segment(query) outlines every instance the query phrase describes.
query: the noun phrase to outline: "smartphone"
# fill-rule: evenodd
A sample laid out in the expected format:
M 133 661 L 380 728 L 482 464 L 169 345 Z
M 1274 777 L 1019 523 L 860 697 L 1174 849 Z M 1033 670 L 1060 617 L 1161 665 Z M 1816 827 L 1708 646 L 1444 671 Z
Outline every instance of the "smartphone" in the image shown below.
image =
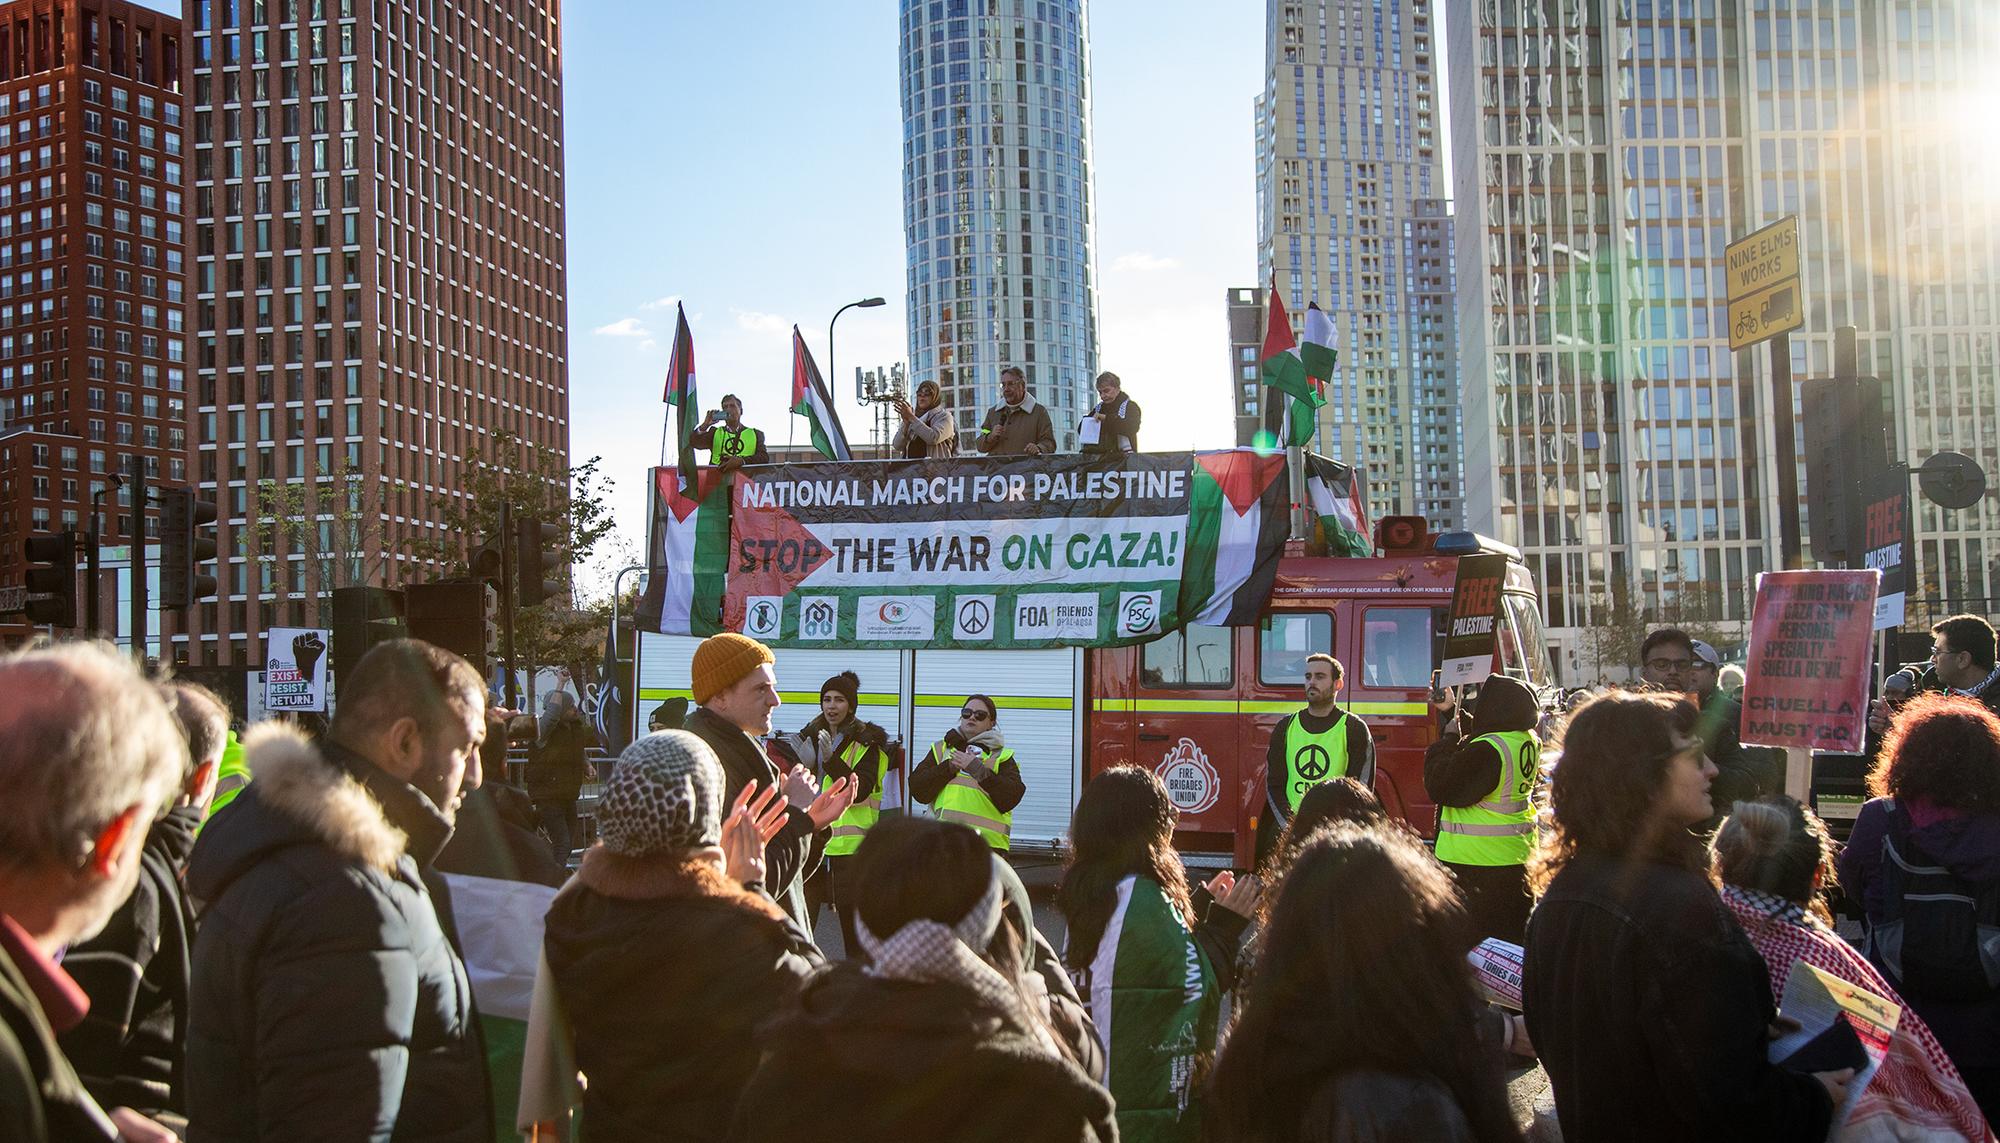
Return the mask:
M 721 421 L 725 419 L 725 414 L 720 410 L 711 410 L 706 413 L 706 419 L 713 421 Z
M 1434 705 L 1442 705 L 1446 702 L 1448 697 L 1441 683 L 1441 668 L 1433 671 L 1430 687 L 1430 702 Z

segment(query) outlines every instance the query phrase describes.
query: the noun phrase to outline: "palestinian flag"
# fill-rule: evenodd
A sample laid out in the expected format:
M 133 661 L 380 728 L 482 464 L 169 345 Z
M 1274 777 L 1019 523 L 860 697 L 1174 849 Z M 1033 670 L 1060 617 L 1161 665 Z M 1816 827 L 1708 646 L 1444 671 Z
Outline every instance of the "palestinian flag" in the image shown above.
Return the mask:
M 1330 555 L 1364 557 L 1373 555 L 1372 525 L 1367 514 L 1365 472 L 1309 451 L 1304 458 L 1307 492 L 1324 534 Z
M 1262 375 L 1265 385 L 1284 396 L 1272 395 L 1271 400 L 1284 402 L 1276 445 L 1282 447 L 1297 446 L 1310 439 L 1316 429 L 1317 409 L 1325 404 L 1325 397 L 1308 372 L 1307 365 L 1293 336 L 1288 316 L 1274 278 L 1268 293 L 1267 330 L 1262 351 Z M 1331 324 L 1327 322 L 1326 335 L 1330 354 Z M 1331 362 L 1326 362 L 1324 371 L 1330 376 Z M 1318 312 L 1315 305 L 1308 312 Z
M 663 401 L 675 410 L 678 435 L 677 463 L 682 482 L 680 492 L 691 495 L 697 466 L 692 436 L 701 416 L 696 389 L 695 368 L 691 334 L 683 308 L 677 304 L 677 324 Z
M 1289 493 L 1286 458 L 1281 454 L 1241 449 L 1196 453 L 1189 496 L 1187 555 L 1180 591 L 1180 613 L 1186 621 L 1211 625 L 1242 625 L 1256 622 L 1271 592 L 1289 528 Z
M 700 468 L 694 496 L 682 494 L 676 469 L 666 467 L 654 469 L 654 507 L 646 592 L 639 603 L 637 623 L 642 629 L 656 633 L 705 636 L 719 631 L 729 539 L 730 508 L 725 475 L 715 468 Z
M 793 402 L 791 412 L 807 419 L 811 427 L 812 443 L 821 454 L 835 461 L 849 461 L 853 458 L 830 396 L 797 327 L 794 326 Z
M 531 1005 L 544 936 L 544 918 L 557 893 L 553 888 L 534 882 L 457 874 L 439 874 L 449 887 L 450 903 L 468 982 L 473 992 L 491 1081 L 491 1096 L 495 1123 L 514 1123 L 527 1044 Z M 503 851 L 480 853 L 495 873 L 512 862 Z M 496 816 L 477 836 L 499 838 L 501 825 Z M 484 803 L 485 814 L 496 814 L 489 803 Z

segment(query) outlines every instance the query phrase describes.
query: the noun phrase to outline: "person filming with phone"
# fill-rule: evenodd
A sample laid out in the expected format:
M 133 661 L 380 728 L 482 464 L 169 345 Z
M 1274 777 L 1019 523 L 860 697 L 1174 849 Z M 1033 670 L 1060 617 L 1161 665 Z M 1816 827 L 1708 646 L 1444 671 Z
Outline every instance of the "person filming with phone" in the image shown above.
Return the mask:
M 955 423 L 949 409 L 944 405 L 939 385 L 934 380 L 925 380 L 917 386 L 915 407 L 898 395 L 893 402 L 893 407 L 901 422 L 893 442 L 893 453 L 905 459 L 944 458 L 956 456 L 958 452 Z
M 742 424 L 742 403 L 738 397 L 732 394 L 723 396 L 720 409 L 707 412 L 702 422 L 693 432 L 690 439 L 694 447 L 709 449 L 711 464 L 723 470 L 733 470 L 745 465 L 770 464 L 765 435 L 762 431 Z
M 1019 766 L 997 725 L 997 707 L 988 696 L 976 694 L 966 698 L 958 722 L 930 750 L 909 778 L 913 800 L 933 807 L 938 818 L 975 828 L 993 850 L 1009 850 L 1012 813 L 1026 793 Z

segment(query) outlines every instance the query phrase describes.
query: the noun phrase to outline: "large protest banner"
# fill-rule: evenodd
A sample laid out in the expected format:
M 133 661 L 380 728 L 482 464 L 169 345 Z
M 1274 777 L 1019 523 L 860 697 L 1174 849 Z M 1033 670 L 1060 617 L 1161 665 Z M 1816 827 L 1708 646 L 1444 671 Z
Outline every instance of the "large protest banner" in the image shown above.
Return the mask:
M 808 646 L 1018 648 L 1141 642 L 1188 623 L 1253 623 L 1268 595 L 1288 528 L 1288 493 L 1283 457 L 1230 449 L 1220 452 L 878 462 L 833 462 L 749 467 L 695 499 L 679 495 L 668 470 L 656 470 L 652 578 L 639 620 L 648 630 L 698 636 L 731 629 L 774 644 Z
M 1757 577 L 1740 740 L 1743 744 L 1841 752 L 1860 752 L 1863 747 L 1878 570 L 1773 571 Z

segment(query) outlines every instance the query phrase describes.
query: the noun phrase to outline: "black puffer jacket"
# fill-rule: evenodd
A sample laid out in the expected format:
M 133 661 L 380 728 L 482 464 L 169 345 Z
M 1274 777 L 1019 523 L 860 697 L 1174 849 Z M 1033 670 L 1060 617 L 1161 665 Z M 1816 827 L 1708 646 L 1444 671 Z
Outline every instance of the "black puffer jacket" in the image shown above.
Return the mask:
M 577 1066 L 587 1078 L 582 1119 L 584 1143 L 632 1140 L 707 1143 L 721 1138 L 759 1056 L 752 1031 L 790 1002 L 822 957 L 808 938 L 762 892 L 740 888 L 714 867 L 665 858 L 622 858 L 600 847 L 587 851 L 573 886 L 558 896 L 548 912 L 544 944 L 548 965 L 573 1034 Z
M 949 983 L 914 983 L 873 978 L 856 966 L 842 965 L 813 979 L 794 1008 L 766 1031 L 764 1059 L 742 1097 L 731 1138 L 746 1143 L 952 1141 L 956 1143 L 1104 1143 L 1118 1139 L 1110 1095 L 1074 1065 L 1044 1053 L 1030 1032 L 983 1005 L 969 990 Z
M 189 865 L 188 890 L 206 905 L 195 944 L 187 1054 L 190 1143 L 245 1140 L 487 1143 L 494 1137 L 484 1059 L 469 982 L 419 870 L 448 838 L 449 825 L 419 792 L 329 746 L 337 764 L 290 730 L 260 728 L 245 744 L 256 781 L 205 828 Z

